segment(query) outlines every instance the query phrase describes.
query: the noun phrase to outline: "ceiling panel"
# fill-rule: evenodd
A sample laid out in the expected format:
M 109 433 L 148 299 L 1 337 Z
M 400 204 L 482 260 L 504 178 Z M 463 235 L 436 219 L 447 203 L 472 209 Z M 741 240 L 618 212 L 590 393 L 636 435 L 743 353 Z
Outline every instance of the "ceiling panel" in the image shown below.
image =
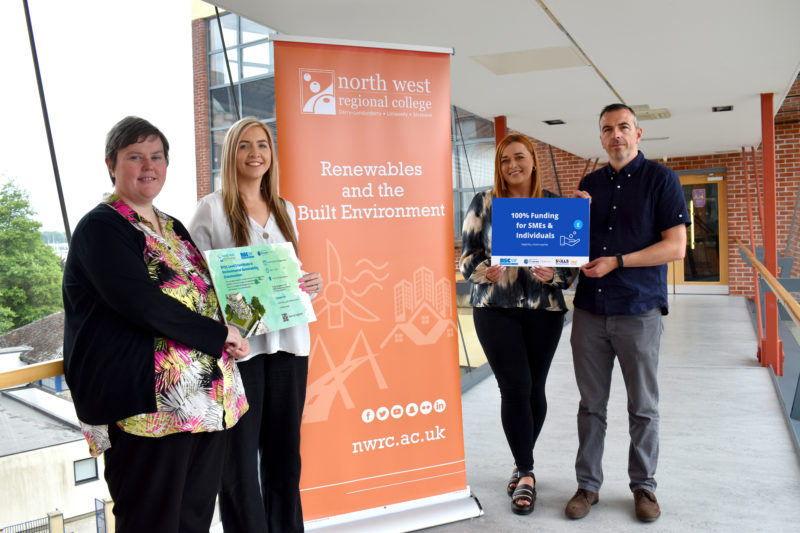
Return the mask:
M 668 138 L 644 141 L 640 147 L 648 157 L 657 158 L 731 151 L 758 144 L 761 136 L 760 93 L 774 92 L 776 111 L 800 70 L 800 0 L 675 0 L 668 2 L 641 0 L 404 0 L 224 0 L 217 5 L 289 35 L 454 48 L 451 64 L 452 101 L 455 105 L 488 118 L 505 114 L 508 126 L 584 158 L 603 157 L 596 120 L 601 107 L 620 98 L 627 104 L 669 109 L 670 119 L 640 121 L 646 138 Z M 548 48 L 581 50 L 593 65 L 550 68 L 529 63 L 533 57 L 548 58 Z M 523 72 L 496 74 L 473 57 L 506 53 L 506 70 Z M 732 112 L 711 113 L 714 105 L 734 105 Z M 566 124 L 550 127 L 542 121 L 561 118 Z M 528 64 L 514 69 L 514 59 Z

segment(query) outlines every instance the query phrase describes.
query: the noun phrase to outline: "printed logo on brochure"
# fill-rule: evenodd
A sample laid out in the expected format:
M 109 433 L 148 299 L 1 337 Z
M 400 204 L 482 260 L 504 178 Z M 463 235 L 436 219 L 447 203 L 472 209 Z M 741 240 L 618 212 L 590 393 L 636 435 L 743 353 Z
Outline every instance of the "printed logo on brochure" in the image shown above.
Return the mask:
M 300 68 L 299 70 L 301 87 L 302 114 L 330 115 L 336 115 L 336 107 L 334 89 L 335 72 L 331 70 L 308 69 Z

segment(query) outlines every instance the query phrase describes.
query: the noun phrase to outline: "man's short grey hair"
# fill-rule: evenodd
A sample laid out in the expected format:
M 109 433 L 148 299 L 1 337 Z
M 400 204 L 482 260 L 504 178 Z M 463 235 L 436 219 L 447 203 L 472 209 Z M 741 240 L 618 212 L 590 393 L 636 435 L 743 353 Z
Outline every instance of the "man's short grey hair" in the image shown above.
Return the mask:
M 619 111 L 622 110 L 628 110 L 632 115 L 634 119 L 634 127 L 638 129 L 638 120 L 636 114 L 633 109 L 629 106 L 621 103 L 614 103 L 608 105 L 604 107 L 600 114 L 598 124 L 602 119 L 602 118 L 606 113 Z

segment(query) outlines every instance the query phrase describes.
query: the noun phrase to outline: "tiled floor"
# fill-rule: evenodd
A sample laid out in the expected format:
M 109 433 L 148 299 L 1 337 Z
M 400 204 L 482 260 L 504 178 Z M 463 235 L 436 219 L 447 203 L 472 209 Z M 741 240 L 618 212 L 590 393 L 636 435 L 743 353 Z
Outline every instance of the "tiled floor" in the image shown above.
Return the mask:
M 586 518 L 573 522 L 564 517 L 564 506 L 576 488 L 573 465 L 577 442 L 575 417 L 578 403 L 569 343 L 570 325 L 566 327 L 548 379 L 549 414 L 535 451 L 538 498 L 534 514 L 522 517 L 511 513 L 504 486 L 513 464 L 499 421 L 499 393 L 493 375 L 463 394 L 463 411 L 468 483 L 483 507 L 484 516 L 429 529 L 436 532 L 589 531 L 595 532 L 652 531 L 665 532 L 800 531 L 800 464 L 768 370 L 760 367 L 755 359 L 756 337 L 743 297 L 682 295 L 672 297 L 670 314 L 665 318 L 659 374 L 661 389 L 661 454 L 657 477 L 663 517 L 648 526 L 635 520 L 626 471 L 628 443 L 624 385 L 617 370 L 612 387 L 604 465 L 605 479 L 598 503 Z

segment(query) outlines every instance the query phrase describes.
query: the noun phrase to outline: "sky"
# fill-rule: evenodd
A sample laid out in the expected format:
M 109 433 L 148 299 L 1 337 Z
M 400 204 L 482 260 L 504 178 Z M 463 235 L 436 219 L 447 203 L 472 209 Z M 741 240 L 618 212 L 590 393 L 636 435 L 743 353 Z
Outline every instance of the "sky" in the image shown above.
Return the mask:
M 186 223 L 191 219 L 196 200 L 190 1 L 137 0 L 133 2 L 86 0 L 77 3 L 54 0 L 28 0 L 47 106 L 69 222 L 71 228 L 112 189 L 104 161 L 105 135 L 114 124 L 127 115 L 137 115 L 150 121 L 165 134 L 170 144 L 170 160 L 165 187 L 154 202 L 155 206 Z M 64 231 L 36 81 L 22 1 L 4 2 L 0 24 L 1 71 L 0 184 L 12 180 L 27 191 L 43 230 Z

